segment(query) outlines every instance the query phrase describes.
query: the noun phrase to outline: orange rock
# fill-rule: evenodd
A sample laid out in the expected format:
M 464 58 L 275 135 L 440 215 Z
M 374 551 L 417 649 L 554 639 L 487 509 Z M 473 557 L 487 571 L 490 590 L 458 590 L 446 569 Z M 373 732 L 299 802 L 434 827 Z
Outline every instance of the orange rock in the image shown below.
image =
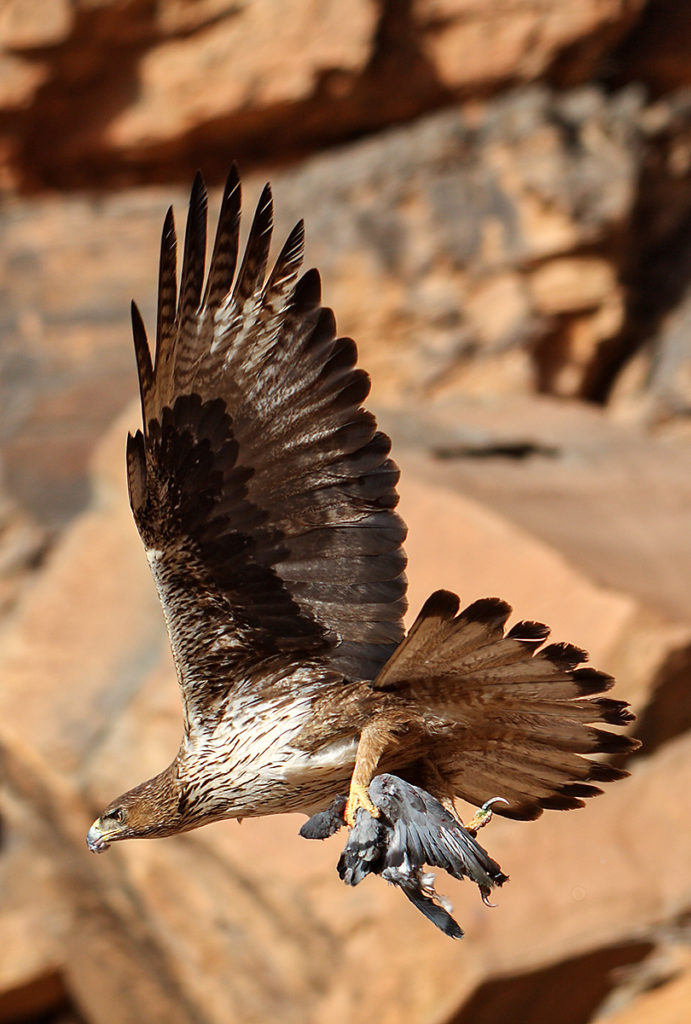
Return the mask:
M 563 4 L 556 0 L 488 3 L 478 0 L 416 0 L 415 11 L 421 21 L 441 26 L 426 36 L 423 45 L 443 82 L 450 88 L 466 87 L 491 80 L 535 78 L 554 60 L 559 51 L 616 24 L 621 31 L 634 22 L 637 14 L 644 6 L 642 0 L 636 0 L 624 14 L 617 0 L 601 3 L 596 0 L 586 0 L 576 5 Z
M 0 474 L 0 621 L 8 615 L 32 572 L 46 547 L 47 540 L 45 534 L 27 515 L 22 513 L 2 492 L 4 482 Z
M 180 137 L 201 124 L 252 108 L 256 110 L 280 104 L 293 104 L 313 96 L 321 73 L 336 70 L 352 76 L 361 73 L 369 55 L 375 26 L 376 6 L 373 0 L 351 0 L 345 19 L 341 5 L 333 0 L 316 8 L 309 0 L 292 0 L 280 12 L 281 32 L 277 32 L 275 4 L 270 0 L 255 0 L 230 14 L 199 25 L 196 31 L 170 41 L 163 40 L 144 55 L 138 69 L 139 86 L 135 101 L 112 120 L 105 134 L 105 145 L 127 150 Z
M 56 1002 L 60 1004 L 65 996 L 58 975 L 60 960 L 51 939 L 44 919 L 37 904 L 27 909 L 3 912 L 0 916 L 0 940 L 4 954 L 0 960 L 0 1020 L 7 1021 L 39 1014 L 51 1009 Z
M 4 0 L 0 12 L 0 46 L 4 49 L 28 50 L 37 49 L 62 43 L 67 38 L 74 21 L 74 9 L 68 0 L 31 0 L 30 4 L 22 0 Z
M 614 422 L 605 409 L 579 402 L 560 402 L 547 396 L 485 395 L 470 399 L 451 394 L 425 405 L 421 427 L 398 412 L 386 417 L 386 427 L 398 442 L 393 449 L 399 454 L 402 442 L 422 452 L 438 451 L 438 460 L 419 463 L 427 478 L 474 498 L 544 542 L 590 580 L 596 580 L 607 589 L 634 597 L 636 603 L 662 620 L 684 626 L 691 620 L 691 594 L 679 566 L 691 565 L 691 535 L 686 511 L 691 502 L 691 487 L 686 446 L 651 437 L 638 426 Z
M 641 995 L 627 1008 L 608 1017 L 610 1024 L 663 1024 L 687 1024 L 691 1005 L 691 970 L 687 967 L 685 971 L 659 987 L 655 986 L 654 991 Z
M 15 110 L 28 107 L 33 99 L 37 90 L 45 82 L 46 74 L 42 67 L 17 56 L 5 53 L 0 53 L 0 108 L 7 110 Z
M 615 0 L 566 5 L 556 0 L 426 0 L 382 6 L 374 0 L 351 0 L 346 18 L 338 0 L 315 4 L 305 0 L 261 0 L 235 5 L 219 0 L 128 1 L 6 0 L 0 12 L 0 44 L 7 47 L 6 94 L 12 109 L 34 97 L 30 117 L 6 124 L 7 151 L 0 154 L 8 166 L 0 177 L 28 187 L 82 186 L 172 180 L 203 163 L 219 177 L 232 155 L 255 163 L 280 161 L 446 106 L 455 96 L 484 98 L 508 82 L 525 83 L 549 73 L 563 55 L 569 65 L 569 83 L 585 82 L 639 15 L 644 0 L 632 0 L 623 7 Z M 45 87 L 39 90 L 27 80 L 32 72 Z
M 529 394 L 537 388 L 574 394 L 592 370 L 601 341 L 616 333 L 622 294 L 606 290 L 614 272 L 609 256 L 566 256 L 563 250 L 606 248 L 631 209 L 637 150 L 625 132 L 635 132 L 637 105 L 618 97 L 607 101 L 594 88 L 559 97 L 535 89 L 493 101 L 472 120 L 467 111 L 452 109 L 272 175 L 276 197 L 276 248 L 299 217 L 307 214 L 307 264 L 321 267 L 325 301 L 336 310 L 340 330 L 356 339 L 380 402 L 420 401 L 432 394 Z M 7 368 L 0 376 L 4 455 L 14 491 L 41 521 L 60 525 L 84 503 L 88 486 L 84 465 L 92 443 L 132 395 L 136 384 L 126 311 L 133 296 L 152 325 L 160 221 L 167 204 L 174 200 L 181 233 L 187 197 L 180 188 L 124 191 L 96 199 L 85 195 L 25 199 L 4 206 L 0 275 L 5 282 L 5 324 L 0 341 Z M 540 231 L 524 211 L 540 204 L 569 232 Z M 246 225 L 259 190 L 257 177 L 244 180 Z M 532 279 L 547 283 L 533 294 Z M 590 135 L 607 143 L 594 147 Z
M 134 404 L 101 445 L 94 461 L 94 502 L 60 542 L 38 583 L 25 593 L 0 649 L 0 738 L 5 754 L 5 781 L 16 813 L 7 820 L 27 878 L 37 871 L 43 885 L 13 882 L 23 912 L 48 914 L 54 922 L 48 951 L 85 1019 L 106 1024 L 133 1024 L 146 1018 L 183 1022 L 352 1020 L 425 1024 L 452 1016 L 494 977 L 533 972 L 617 943 L 626 947 L 687 904 L 690 879 L 685 848 L 684 797 L 691 782 L 689 736 L 663 743 L 653 756 L 634 762 L 634 776 L 577 814 L 548 813 L 536 823 L 518 824 L 495 819 L 481 838 L 513 878 L 500 894 L 500 910 L 487 911 L 473 890 L 444 881 L 439 888 L 451 894 L 467 934 L 462 948 L 439 935 L 392 890 L 374 878 L 352 891 L 340 884 L 334 871 L 340 840 L 309 844 L 297 838 L 298 820 L 288 817 L 216 825 L 175 839 L 125 844 L 96 859 L 85 850 L 84 833 L 96 808 L 114 793 L 161 767 L 174 751 L 182 728 L 179 700 L 153 586 L 127 506 L 123 476 L 123 437 L 139 414 Z M 638 613 L 632 598 L 603 590 L 583 577 L 545 544 L 430 477 L 420 457 L 405 456 L 401 508 L 410 525 L 411 612 L 438 585 L 457 588 L 465 599 L 498 592 L 514 602 L 517 614 L 547 618 L 557 637 L 590 645 L 596 660 L 606 662 L 629 635 Z M 659 871 L 659 844 L 674 870 Z M 659 831 L 659 843 L 650 843 L 648 821 Z
M 549 315 L 583 310 L 600 306 L 615 295 L 617 291 L 616 277 L 611 263 L 596 257 L 571 257 L 551 260 L 535 270 L 530 277 L 530 287 L 537 309 Z

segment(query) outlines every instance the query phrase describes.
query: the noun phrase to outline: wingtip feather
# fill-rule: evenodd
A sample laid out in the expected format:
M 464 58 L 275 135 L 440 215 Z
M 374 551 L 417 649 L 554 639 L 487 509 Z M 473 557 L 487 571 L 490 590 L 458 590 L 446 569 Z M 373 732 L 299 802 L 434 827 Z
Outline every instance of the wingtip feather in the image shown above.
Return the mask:
M 149 415 L 150 396 L 153 383 L 153 370 L 150 351 L 144 322 L 136 302 L 132 299 L 130 308 L 133 338 L 138 375 L 140 396 L 142 412 L 142 420 L 145 428 Z
M 298 313 L 304 315 L 315 310 L 320 307 L 322 295 L 321 278 L 319 271 L 315 268 L 309 268 L 297 282 L 293 293 L 292 304 Z

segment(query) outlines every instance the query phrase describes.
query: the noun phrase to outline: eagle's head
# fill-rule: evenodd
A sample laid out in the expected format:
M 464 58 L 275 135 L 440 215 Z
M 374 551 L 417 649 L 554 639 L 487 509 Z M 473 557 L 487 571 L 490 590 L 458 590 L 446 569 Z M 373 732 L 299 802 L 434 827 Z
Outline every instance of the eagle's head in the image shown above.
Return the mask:
M 184 830 L 188 827 L 184 819 L 184 802 L 181 798 L 181 786 L 173 764 L 165 771 L 128 791 L 112 801 L 90 827 L 86 839 L 89 850 L 99 853 L 107 849 L 111 842 L 132 838 L 147 838 L 167 836 Z

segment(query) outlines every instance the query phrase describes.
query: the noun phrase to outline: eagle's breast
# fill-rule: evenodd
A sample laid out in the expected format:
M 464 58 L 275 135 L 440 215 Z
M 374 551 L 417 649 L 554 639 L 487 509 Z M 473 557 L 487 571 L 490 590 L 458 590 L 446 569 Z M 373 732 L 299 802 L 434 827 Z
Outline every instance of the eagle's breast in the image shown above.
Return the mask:
M 332 740 L 328 733 L 328 721 L 324 722 L 324 744 L 308 748 L 299 741 L 308 726 L 314 732 L 315 697 L 321 692 L 321 679 L 309 679 L 309 666 L 298 670 L 304 678 L 296 681 L 283 679 L 279 685 L 262 693 L 250 686 L 237 685 L 232 699 L 211 725 L 192 726 L 185 737 L 179 756 L 179 770 L 185 781 L 186 802 L 200 814 L 217 818 L 255 815 L 313 808 L 327 802 L 348 779 L 354 763 L 358 738 L 357 733 Z

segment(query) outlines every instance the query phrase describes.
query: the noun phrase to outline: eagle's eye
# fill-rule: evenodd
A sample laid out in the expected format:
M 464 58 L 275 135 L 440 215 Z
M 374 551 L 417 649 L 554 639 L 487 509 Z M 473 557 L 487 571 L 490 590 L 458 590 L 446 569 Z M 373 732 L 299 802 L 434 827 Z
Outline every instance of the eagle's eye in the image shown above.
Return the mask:
M 126 819 L 126 810 L 122 807 L 118 807 L 108 813 L 106 817 L 111 820 L 120 825 L 124 823 Z

